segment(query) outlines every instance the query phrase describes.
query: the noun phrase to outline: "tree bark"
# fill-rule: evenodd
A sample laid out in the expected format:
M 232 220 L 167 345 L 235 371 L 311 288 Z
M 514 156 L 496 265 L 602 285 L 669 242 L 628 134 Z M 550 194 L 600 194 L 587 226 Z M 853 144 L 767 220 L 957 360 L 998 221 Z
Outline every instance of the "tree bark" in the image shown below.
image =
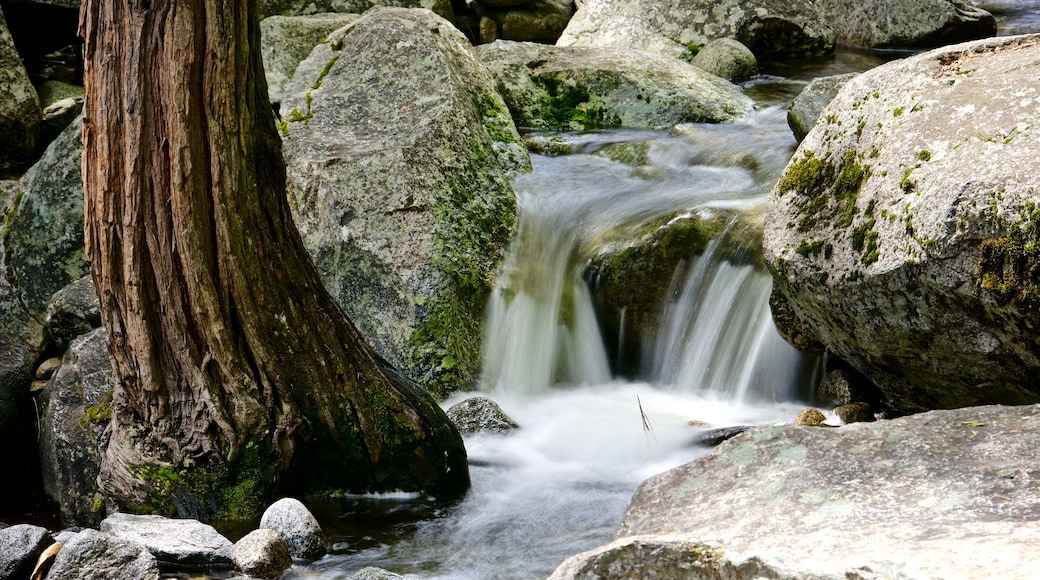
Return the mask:
M 439 495 L 458 494 L 470 485 L 465 452 L 460 436 L 431 397 L 381 361 L 326 292 L 292 220 L 285 194 L 284 165 L 261 62 L 259 24 L 254 0 L 86 0 L 81 18 L 85 65 L 84 174 L 87 252 L 110 340 L 115 386 L 110 438 L 99 479 L 103 491 L 123 507 L 210 519 L 253 516 L 275 492 L 423 490 Z

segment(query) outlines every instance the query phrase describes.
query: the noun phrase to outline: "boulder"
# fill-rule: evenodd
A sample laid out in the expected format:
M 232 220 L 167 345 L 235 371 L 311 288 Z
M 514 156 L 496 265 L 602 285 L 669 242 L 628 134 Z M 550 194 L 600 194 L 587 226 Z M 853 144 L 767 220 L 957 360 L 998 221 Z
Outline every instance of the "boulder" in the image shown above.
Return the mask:
M 493 31 L 481 31 L 481 42 L 487 43 L 498 39 L 514 41 L 524 41 L 551 44 L 556 42 L 568 24 L 574 13 L 574 5 L 572 0 L 534 0 L 520 5 L 506 8 L 494 5 L 490 2 L 482 2 L 487 5 L 478 11 L 482 25 L 486 21 L 493 24 Z
M 300 501 L 293 498 L 282 498 L 270 506 L 262 515 L 259 528 L 275 530 L 285 541 L 289 548 L 289 552 L 294 559 L 312 561 L 324 556 L 328 550 L 328 542 L 317 521 L 311 513 Z
M 47 384 L 39 398 L 41 414 L 39 452 L 45 493 L 59 508 L 63 521 L 68 525 L 97 526 L 105 516 L 104 500 L 97 483 L 104 446 L 103 433 L 111 418 L 111 404 L 113 388 L 108 350 L 108 339 L 105 329 L 100 328 L 72 342 L 65 354 L 62 365 Z
M 473 386 L 478 373 L 484 306 L 516 221 L 516 204 L 508 178 L 531 167 L 529 158 L 486 69 L 473 57 L 465 37 L 446 21 L 426 10 L 375 8 L 319 46 L 299 66 L 282 104 L 284 145 L 290 201 L 299 230 L 327 286 L 366 339 L 387 360 L 434 393 L 441 394 Z
M 74 339 L 102 326 L 97 295 L 91 275 L 86 275 L 61 289 L 52 296 L 46 308 L 45 323 L 48 338 L 54 348 L 59 351 L 65 351 Z
M 859 73 L 847 73 L 843 74 L 819 77 L 811 81 L 798 95 L 792 102 L 787 115 L 788 123 L 798 141 L 802 141 L 818 120 L 822 111 L 837 94 L 840 89 Z
M 9 579 L 26 579 L 30 577 L 40 555 L 54 542 L 46 528 L 25 524 L 20 524 L 0 529 L 0 578 Z
M 235 566 L 231 555 L 233 544 L 211 526 L 192 519 L 173 519 L 155 515 L 137 515 L 118 513 L 104 519 L 100 525 L 100 530 L 115 537 L 144 546 L 161 564 L 179 568 L 208 570 L 206 569 L 227 570 Z
M 756 56 L 744 45 L 733 38 L 719 38 L 710 41 L 702 47 L 692 59 L 692 64 L 708 72 L 731 81 L 737 82 L 749 79 L 759 73 Z
M 896 407 L 908 410 L 957 407 L 990 402 L 1021 403 L 1040 400 L 1040 348 L 1035 330 L 1040 324 L 1040 211 L 1036 199 L 1040 178 L 1033 164 L 1040 155 L 1040 142 L 1034 129 L 1040 125 L 1040 90 L 1032 81 L 1040 71 L 1040 35 L 989 40 L 942 48 L 876 68 L 849 81 L 822 114 L 822 119 L 808 134 L 768 199 L 764 241 L 766 260 L 774 274 L 775 290 L 784 296 L 796 315 L 829 349 L 872 380 Z
M 871 422 L 876 420 L 875 414 L 869 404 L 862 402 L 855 402 L 841 405 L 833 409 L 836 416 L 845 424 L 849 424 L 859 422 Z
M 274 104 L 280 104 L 285 86 L 289 83 L 298 65 L 331 33 L 357 19 L 358 14 L 344 14 L 323 13 L 304 16 L 271 16 L 261 21 L 261 49 L 270 102 Z
M 518 424 L 505 414 L 497 403 L 486 397 L 471 397 L 451 406 L 446 412 L 449 418 L 463 436 L 480 433 L 505 434 L 519 428 Z
M 971 0 L 815 0 L 814 4 L 820 16 L 833 30 L 838 44 L 863 48 L 929 48 L 971 40 L 995 36 L 998 30 L 994 16 L 985 10 L 976 7 Z
M 322 13 L 345 13 L 360 14 L 375 6 L 388 6 L 406 8 L 425 8 L 449 20 L 454 19 L 453 5 L 451 0 L 259 0 L 259 7 L 261 18 L 277 15 L 288 16 L 311 15 Z
M 270 529 L 257 529 L 248 534 L 235 543 L 232 552 L 232 557 L 235 563 L 235 570 L 253 578 L 279 578 L 283 572 L 292 566 L 292 560 L 287 543 L 279 533 Z
M 630 503 L 615 542 L 565 561 L 550 578 L 557 580 L 576 578 L 750 578 L 841 580 L 852 578 L 1011 578 L 1031 568 L 1040 534 L 1040 488 L 1034 482 L 1039 455 L 1034 440 L 1040 436 L 1040 407 L 993 407 L 930 412 L 888 421 L 855 424 L 837 429 L 808 429 L 788 425 L 756 428 L 724 442 L 700 459 L 644 481 Z
M 752 2 L 733 0 L 655 0 L 650 2 L 627 0 L 585 0 L 557 42 L 559 46 L 625 47 L 650 51 L 688 60 L 694 56 L 692 49 L 696 49 L 717 38 L 731 37 L 743 43 L 759 58 L 786 58 L 828 54 L 834 49 L 834 33 L 818 16 L 813 2 L 809 0 L 756 0 Z
M 19 56 L 2 11 L 0 11 L 0 169 L 26 164 L 35 157 L 42 115 L 39 99 Z
M 91 529 L 87 529 L 78 533 L 65 543 L 55 559 L 46 580 L 111 580 L 117 578 L 121 580 L 160 580 L 159 567 L 156 558 L 142 545 L 132 541 L 119 538 Z
M 518 125 L 533 128 L 582 130 L 589 128 L 613 126 L 662 129 L 684 122 L 715 122 L 735 120 L 750 111 L 752 103 L 736 86 L 687 63 L 652 53 L 616 48 L 571 47 L 567 48 L 530 43 L 501 41 L 477 47 L 475 52 L 493 74 L 499 90 Z

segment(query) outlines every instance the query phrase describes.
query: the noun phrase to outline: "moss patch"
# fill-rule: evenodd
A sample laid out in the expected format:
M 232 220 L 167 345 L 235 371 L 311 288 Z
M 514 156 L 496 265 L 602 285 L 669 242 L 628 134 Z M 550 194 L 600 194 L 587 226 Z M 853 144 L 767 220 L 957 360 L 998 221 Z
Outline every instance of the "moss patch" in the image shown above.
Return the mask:
M 1014 302 L 1021 307 L 1036 310 L 1040 305 L 1040 206 L 1033 202 L 1027 202 L 1020 211 L 1020 218 L 1008 227 L 1006 237 L 983 239 L 975 276 L 976 286 L 996 297 L 1002 303 Z
M 781 195 L 794 191 L 800 195 L 796 203 L 798 220 L 796 229 L 800 233 L 807 233 L 819 224 L 829 224 L 836 228 L 843 229 L 851 226 L 858 212 L 857 202 L 864 180 L 870 176 L 870 166 L 861 165 L 854 151 L 847 152 L 837 166 L 816 157 L 812 151 L 808 151 L 788 167 L 777 186 Z
M 543 110 L 536 117 L 542 119 L 544 127 L 554 129 L 567 129 L 580 130 L 600 127 L 617 126 L 621 124 L 620 116 L 610 111 L 600 99 L 591 94 L 589 90 L 574 79 L 566 78 L 559 74 L 540 74 L 530 77 L 534 84 L 544 92 L 546 97 L 543 101 Z

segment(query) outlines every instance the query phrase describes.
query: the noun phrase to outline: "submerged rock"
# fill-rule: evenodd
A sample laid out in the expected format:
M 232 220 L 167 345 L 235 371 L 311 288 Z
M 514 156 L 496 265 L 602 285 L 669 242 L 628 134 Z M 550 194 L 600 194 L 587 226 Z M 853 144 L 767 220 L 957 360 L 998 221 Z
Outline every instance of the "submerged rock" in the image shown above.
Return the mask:
M 446 412 L 449 418 L 462 435 L 484 433 L 505 434 L 519 428 L 519 425 L 504 413 L 497 403 L 487 397 L 472 397 L 450 407 Z
M 997 31 L 996 22 L 992 14 L 975 6 L 975 2 L 960 0 L 814 0 L 819 16 L 834 30 L 838 44 L 863 48 L 896 47 L 929 48 L 988 37 L 995 36 Z
M 280 534 L 285 540 L 291 555 L 294 559 L 313 561 L 325 555 L 328 550 L 328 542 L 318 522 L 307 508 L 298 500 L 291 498 L 284 498 L 277 501 L 268 508 L 261 517 L 260 528 L 273 530 Z
M 648 479 L 631 500 L 615 542 L 565 561 L 552 576 L 556 580 L 576 578 L 753 578 L 841 580 L 851 578 L 1011 578 L 1031 568 L 1040 534 L 1040 489 L 1035 483 L 1040 455 L 1034 442 L 1040 435 L 1040 406 L 971 408 L 954 411 L 934 411 L 890 421 L 854 424 L 840 429 L 807 429 L 790 426 L 759 427 L 726 441 L 699 460 Z

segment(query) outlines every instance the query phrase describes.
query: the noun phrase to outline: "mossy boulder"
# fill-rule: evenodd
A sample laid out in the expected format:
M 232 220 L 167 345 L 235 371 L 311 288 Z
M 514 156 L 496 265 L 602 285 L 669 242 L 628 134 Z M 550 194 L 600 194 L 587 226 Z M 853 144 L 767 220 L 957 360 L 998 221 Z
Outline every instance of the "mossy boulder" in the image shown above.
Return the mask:
M 685 122 L 716 122 L 733 120 L 750 111 L 752 103 L 736 86 L 685 62 L 647 52 L 615 48 L 558 47 L 529 43 L 500 41 L 475 48 L 476 55 L 488 66 L 517 124 L 525 127 L 555 129 L 584 129 L 601 127 L 666 128 Z
M 329 289 L 368 341 L 389 361 L 439 395 L 473 385 L 478 372 L 484 306 L 516 221 L 516 203 L 508 178 L 531 167 L 525 149 L 487 70 L 475 59 L 464 36 L 441 17 L 422 9 L 375 8 L 319 46 L 300 65 L 286 92 L 282 107 L 284 144 L 290 200 L 301 235 Z
M 1040 71 L 1040 35 L 974 42 L 943 48 L 884 65 L 850 80 L 824 111 L 799 148 L 768 199 L 765 232 L 766 260 L 774 274 L 775 285 L 799 319 L 826 347 L 871 379 L 898 408 L 917 410 L 996 402 L 1017 404 L 1040 400 L 1040 265 L 1040 175 L 1034 169 L 1040 154 L 1040 91 L 1032 81 Z
M 558 41 L 559 46 L 625 47 L 646 50 L 688 60 L 694 56 L 697 49 L 713 39 L 731 37 L 743 43 L 759 58 L 788 58 L 827 54 L 834 49 L 834 32 L 819 16 L 811 0 L 756 0 L 752 2 L 733 0 L 656 0 L 650 1 L 616 0 L 585 0 Z
M 280 103 L 284 89 L 291 79 L 299 63 L 309 56 L 312 50 L 330 34 L 358 18 L 356 14 L 321 13 L 304 16 L 271 16 L 261 21 L 261 48 L 270 101 L 275 104 Z
M 37 94 L 31 83 L 17 51 L 1 10 L 0 12 L 0 169 L 27 164 L 35 156 L 42 117 L 42 112 Z
M 842 45 L 864 48 L 898 47 L 903 48 L 929 48 L 995 36 L 998 30 L 994 16 L 971 1 L 959 0 L 815 0 L 814 4 L 821 18 L 834 30 L 837 42 Z

